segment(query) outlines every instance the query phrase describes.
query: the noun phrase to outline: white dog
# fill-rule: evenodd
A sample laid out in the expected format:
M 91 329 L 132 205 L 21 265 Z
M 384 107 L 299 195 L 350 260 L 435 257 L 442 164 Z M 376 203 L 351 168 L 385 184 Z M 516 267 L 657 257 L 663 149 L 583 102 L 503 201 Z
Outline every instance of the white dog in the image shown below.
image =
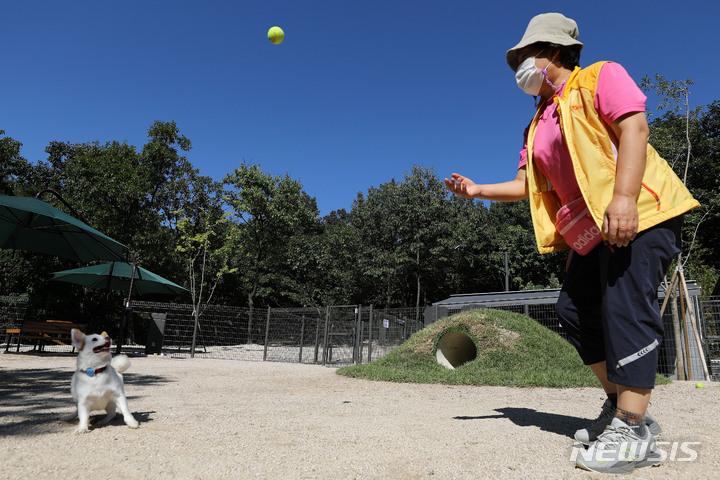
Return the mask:
M 108 415 L 97 425 L 104 425 L 112 421 L 115 416 L 117 407 L 122 412 L 125 424 L 131 428 L 136 428 L 140 425 L 130 412 L 124 392 L 124 382 L 121 374 L 131 365 L 126 355 L 120 355 L 112 358 L 110 351 L 111 343 L 107 333 L 86 335 L 74 328 L 71 332 L 72 345 L 78 349 L 77 368 L 72 377 L 71 384 L 71 393 L 77 405 L 77 411 L 61 420 L 70 421 L 79 417 L 79 424 L 74 433 L 78 434 L 89 432 L 88 426 L 90 413 L 94 410 L 105 410 Z

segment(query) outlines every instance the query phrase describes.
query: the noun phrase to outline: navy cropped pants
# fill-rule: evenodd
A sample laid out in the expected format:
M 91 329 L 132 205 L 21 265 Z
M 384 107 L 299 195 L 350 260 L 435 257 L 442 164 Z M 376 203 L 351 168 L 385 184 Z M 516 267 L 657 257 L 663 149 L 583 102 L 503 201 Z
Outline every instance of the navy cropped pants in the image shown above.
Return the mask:
M 663 334 L 663 327 L 657 293 L 660 284 L 673 258 L 680 250 L 681 217 L 676 217 L 642 232 L 626 247 L 610 247 L 602 243 L 583 257 L 573 252 L 556 308 L 557 314 L 564 331 L 586 365 L 607 361 L 607 378 L 616 384 L 638 388 L 653 388 Z

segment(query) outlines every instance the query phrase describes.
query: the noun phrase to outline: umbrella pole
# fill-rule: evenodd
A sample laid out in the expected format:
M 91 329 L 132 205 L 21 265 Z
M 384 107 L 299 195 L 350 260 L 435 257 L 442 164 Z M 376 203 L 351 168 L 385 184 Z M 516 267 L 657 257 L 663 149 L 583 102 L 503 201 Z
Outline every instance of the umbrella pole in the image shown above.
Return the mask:
M 109 269 L 108 278 L 105 291 L 106 297 L 106 303 L 109 299 L 109 296 L 110 292 L 112 277 L 114 269 L 114 261 L 112 261 L 111 260 Z
M 120 330 L 120 336 L 118 342 L 116 353 L 119 354 L 121 353 L 121 349 L 125 338 L 125 333 L 126 329 L 127 317 L 130 313 L 130 301 L 134 278 L 136 270 L 136 265 L 134 255 L 132 251 L 130 251 L 130 255 L 133 265 L 130 278 L 130 283 L 127 297 L 124 303 L 123 308 L 122 318 Z
M 102 324 L 104 329 L 107 329 L 107 305 L 109 301 L 110 290 L 113 271 L 114 269 L 114 261 L 111 261 L 110 265 L 109 270 L 108 278 L 105 291 L 105 297 L 104 301 L 102 305 Z

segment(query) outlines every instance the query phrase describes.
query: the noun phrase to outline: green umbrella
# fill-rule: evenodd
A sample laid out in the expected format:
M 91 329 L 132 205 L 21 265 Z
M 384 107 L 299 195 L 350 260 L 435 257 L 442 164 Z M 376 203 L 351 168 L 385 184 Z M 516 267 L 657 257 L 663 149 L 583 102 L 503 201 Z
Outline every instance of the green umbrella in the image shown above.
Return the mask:
M 109 263 L 55 272 L 50 280 L 78 284 L 89 288 L 108 289 L 129 291 L 132 273 L 133 265 L 123 262 L 113 262 Z M 135 273 L 132 283 L 132 294 L 140 295 L 147 294 L 157 294 L 178 295 L 188 290 L 160 276 L 141 267 L 135 266 Z
M 82 263 L 95 260 L 125 260 L 125 246 L 75 218 L 36 198 L 28 197 L 0 196 L 0 248 L 28 250 L 69 259 Z

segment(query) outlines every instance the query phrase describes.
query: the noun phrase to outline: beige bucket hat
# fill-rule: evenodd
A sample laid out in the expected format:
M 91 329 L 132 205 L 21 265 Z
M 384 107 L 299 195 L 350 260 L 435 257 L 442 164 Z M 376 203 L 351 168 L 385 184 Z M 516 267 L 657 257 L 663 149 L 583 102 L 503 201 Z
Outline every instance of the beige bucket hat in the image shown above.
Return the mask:
M 579 33 L 577 23 L 573 20 L 559 13 L 546 13 L 535 16 L 531 19 L 520 42 L 511 49 L 507 51 L 506 58 L 508 64 L 513 71 L 516 71 L 519 64 L 518 51 L 527 46 L 539 42 L 546 42 L 565 46 L 578 45 L 582 48 L 583 44 L 577 40 Z

